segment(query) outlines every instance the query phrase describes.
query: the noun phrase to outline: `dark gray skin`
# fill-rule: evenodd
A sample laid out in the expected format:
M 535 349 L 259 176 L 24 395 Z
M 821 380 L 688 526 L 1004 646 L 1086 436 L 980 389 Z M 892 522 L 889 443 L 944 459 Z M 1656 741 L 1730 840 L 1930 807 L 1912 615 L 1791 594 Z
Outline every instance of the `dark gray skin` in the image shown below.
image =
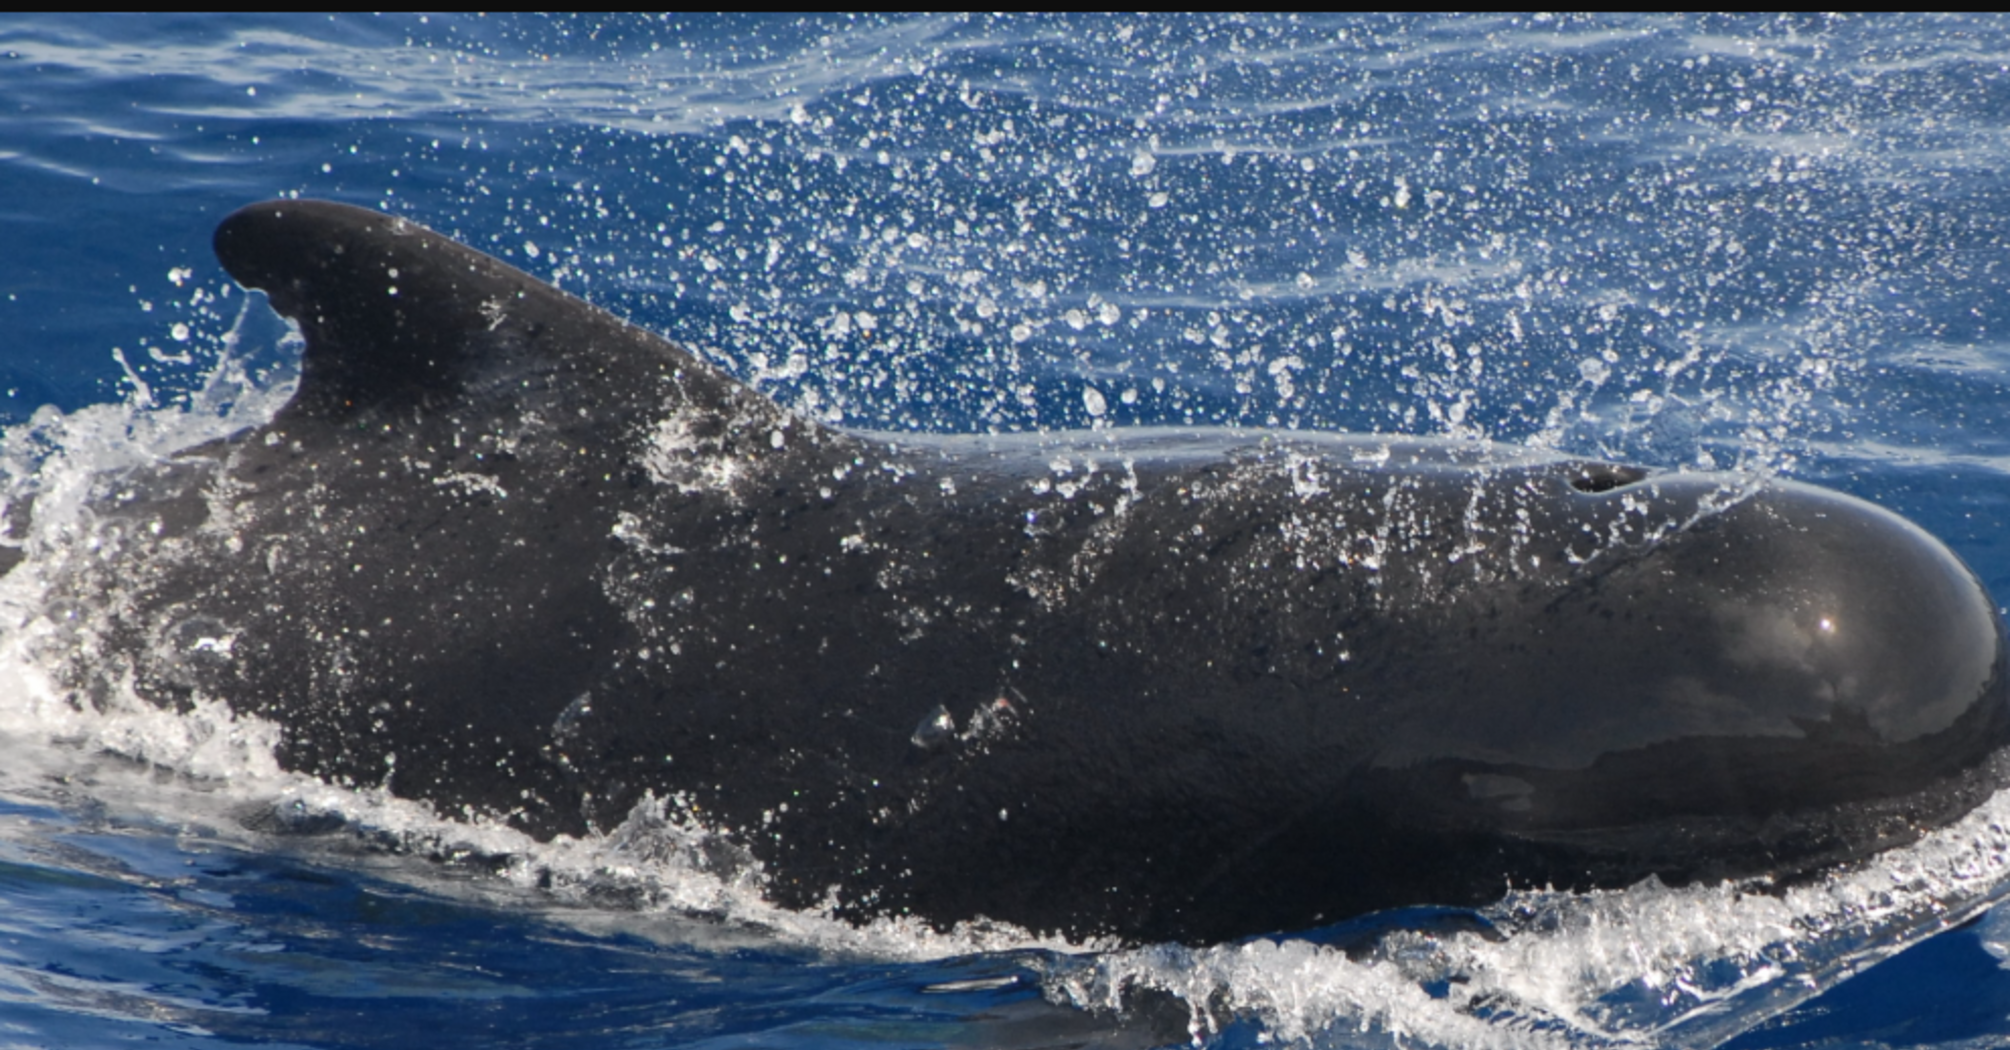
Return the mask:
M 1067 934 L 1208 942 L 1410 904 L 1481 904 L 1512 886 L 1586 887 L 1810 872 L 1908 840 L 1967 811 L 2005 780 L 2005 659 L 1994 605 L 1959 559 L 1914 525 L 1857 499 L 1789 482 L 1669 473 L 1486 446 L 1296 433 L 1121 431 L 1005 439 L 888 437 L 837 432 L 791 414 L 690 354 L 507 266 L 406 221 L 331 203 L 277 201 L 241 209 L 216 232 L 219 259 L 306 335 L 300 391 L 271 422 L 128 478 L 100 508 L 102 553 L 69 552 L 51 570 L 88 615 L 68 674 L 82 697 L 108 703 L 124 683 L 157 704 L 210 696 L 280 724 L 287 767 L 503 820 L 539 837 L 612 829 L 646 793 L 672 797 L 763 862 L 770 899 L 798 907 L 834 898 L 849 917 L 911 912 L 939 924 L 984 917 Z

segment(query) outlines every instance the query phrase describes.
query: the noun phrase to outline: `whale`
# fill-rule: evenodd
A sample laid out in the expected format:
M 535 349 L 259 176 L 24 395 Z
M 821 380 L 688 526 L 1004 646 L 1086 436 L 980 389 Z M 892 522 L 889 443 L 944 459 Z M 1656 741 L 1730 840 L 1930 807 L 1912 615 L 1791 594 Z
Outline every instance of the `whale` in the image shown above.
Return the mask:
M 1666 470 L 1490 442 L 1270 429 L 1120 428 L 1021 434 L 890 434 L 844 430 L 782 407 L 712 361 L 411 220 L 333 202 L 275 199 L 223 218 L 213 247 L 230 275 L 296 325 L 303 342 L 296 390 L 266 422 L 108 477 L 89 509 L 88 538 L 30 546 L 23 561 L 47 587 L 46 662 L 79 707 L 212 703 L 273 725 L 282 767 L 539 837 L 608 835 L 647 815 L 708 830 L 772 903 L 863 921 L 903 916 L 941 928 L 986 922 L 1116 943 L 1216 942 L 1413 906 L 1481 907 L 1518 888 L 1589 889 L 1734 878 L 1776 887 L 1857 862 L 1958 819 L 2005 783 L 2010 721 L 1998 607 L 1962 560 L 1917 525 L 1868 501 L 1779 477 Z

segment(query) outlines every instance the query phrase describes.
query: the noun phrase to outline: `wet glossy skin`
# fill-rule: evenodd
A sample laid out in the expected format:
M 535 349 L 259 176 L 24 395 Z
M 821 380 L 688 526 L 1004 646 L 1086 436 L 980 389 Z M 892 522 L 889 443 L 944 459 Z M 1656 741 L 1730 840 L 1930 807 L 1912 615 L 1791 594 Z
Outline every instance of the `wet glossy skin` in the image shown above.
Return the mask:
M 125 675 L 158 703 L 209 693 L 282 723 L 288 766 L 506 819 L 541 836 L 615 826 L 645 796 L 670 797 L 764 864 L 772 898 L 864 915 L 909 911 L 943 923 L 983 916 L 1078 934 L 1208 940 L 1329 921 L 1388 905 L 1490 901 L 1509 883 L 1575 886 L 1804 871 L 1865 854 L 1961 814 L 1996 786 L 2009 725 L 1995 607 L 1960 561 L 1918 528 L 1872 505 L 1803 485 L 1645 471 L 1506 449 L 1369 436 L 1141 431 L 1005 439 L 891 438 L 833 432 L 796 418 L 666 343 L 421 228 L 340 205 L 276 201 L 239 211 L 218 230 L 219 257 L 307 334 L 302 390 L 273 423 L 136 478 L 104 509 L 112 554 L 57 557 L 50 569 L 93 610 L 71 678 L 85 695 L 109 695 Z

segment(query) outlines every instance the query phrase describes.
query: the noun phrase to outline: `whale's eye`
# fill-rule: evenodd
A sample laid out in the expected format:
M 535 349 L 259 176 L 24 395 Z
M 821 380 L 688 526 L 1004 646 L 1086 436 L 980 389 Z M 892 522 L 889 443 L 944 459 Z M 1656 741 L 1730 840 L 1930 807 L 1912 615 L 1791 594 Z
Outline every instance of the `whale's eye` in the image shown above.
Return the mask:
M 1607 492 L 1642 480 L 1649 475 L 1645 468 L 1604 463 L 1587 463 L 1574 465 L 1568 482 L 1579 492 L 1594 494 Z

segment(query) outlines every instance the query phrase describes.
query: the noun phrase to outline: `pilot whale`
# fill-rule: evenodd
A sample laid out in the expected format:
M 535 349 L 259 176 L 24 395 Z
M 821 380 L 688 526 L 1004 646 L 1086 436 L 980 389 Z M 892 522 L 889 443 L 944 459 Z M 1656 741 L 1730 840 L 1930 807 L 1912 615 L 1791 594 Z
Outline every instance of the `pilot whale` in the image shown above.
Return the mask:
M 2005 653 L 1995 604 L 1959 558 L 1915 525 L 1868 502 L 1786 480 L 1671 472 L 1484 443 L 1260 430 L 1122 430 L 998 437 L 855 434 L 789 412 L 693 353 L 411 221 L 336 203 L 285 200 L 249 205 L 221 222 L 214 248 L 229 273 L 297 324 L 305 342 L 297 391 L 269 422 L 119 476 L 93 508 L 93 539 L 29 552 L 66 619 L 58 675 L 79 704 L 222 702 L 277 725 L 283 766 L 546 836 L 605 834 L 646 804 L 671 807 L 757 861 L 768 899 L 857 919 L 991 920 L 1078 937 L 1203 942 L 1312 926 L 1403 904 L 1481 905 L 1511 888 L 1807 875 L 1906 841 L 1967 811 L 2006 781 Z

